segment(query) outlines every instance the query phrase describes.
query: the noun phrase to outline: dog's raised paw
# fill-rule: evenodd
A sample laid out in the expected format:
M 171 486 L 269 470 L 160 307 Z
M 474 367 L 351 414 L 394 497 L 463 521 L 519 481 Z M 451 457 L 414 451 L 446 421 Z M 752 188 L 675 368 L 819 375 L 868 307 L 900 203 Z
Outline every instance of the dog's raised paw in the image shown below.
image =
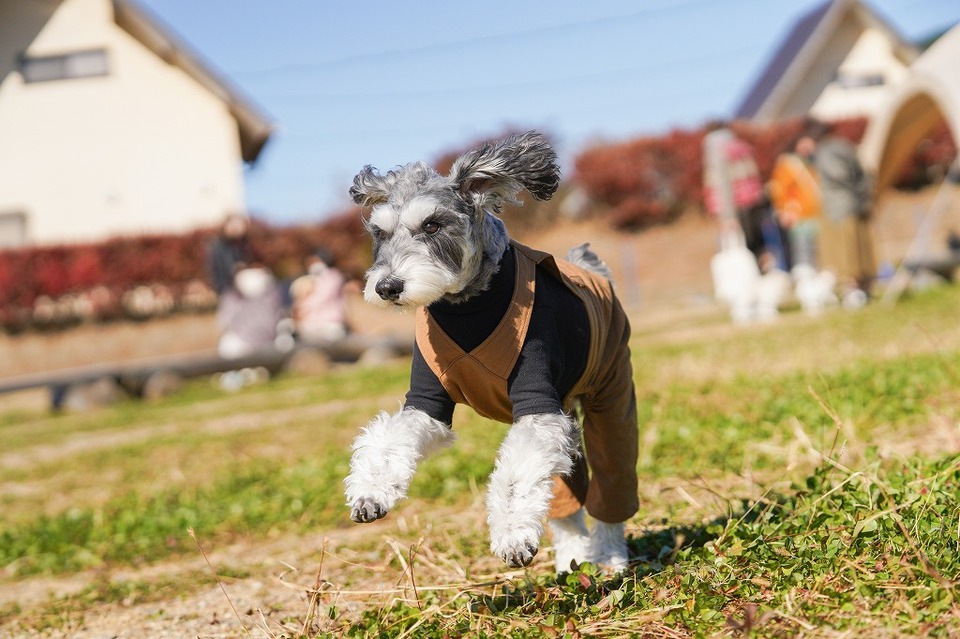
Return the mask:
M 512 567 L 524 567 L 529 565 L 538 552 L 539 548 L 535 545 L 525 544 L 527 545 L 506 548 L 501 550 L 499 554 L 503 561 Z
M 357 523 L 367 523 L 375 521 L 383 517 L 387 514 L 387 508 L 370 498 L 359 498 L 353 505 L 351 509 L 351 519 Z
M 492 513 L 488 520 L 490 527 L 491 552 L 512 567 L 523 567 L 529 565 L 538 551 L 543 530 L 538 520 L 522 521 L 517 521 L 520 517 L 510 513 L 500 513 L 495 517 Z

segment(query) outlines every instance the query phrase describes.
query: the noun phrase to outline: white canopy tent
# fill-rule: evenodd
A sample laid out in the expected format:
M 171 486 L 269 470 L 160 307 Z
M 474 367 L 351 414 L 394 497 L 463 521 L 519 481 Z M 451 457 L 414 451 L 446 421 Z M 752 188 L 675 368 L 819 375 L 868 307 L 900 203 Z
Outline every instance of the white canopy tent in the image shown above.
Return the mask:
M 960 148 L 960 72 L 960 24 L 941 37 L 912 64 L 906 77 L 896 89 L 891 99 L 870 122 L 860 147 L 860 155 L 864 167 L 876 177 L 875 188 L 880 192 L 894 183 L 902 166 L 923 140 L 941 121 L 946 122 L 954 141 L 955 148 Z M 951 175 L 942 184 L 915 235 L 897 272 L 884 293 L 883 300 L 888 303 L 894 302 L 910 283 L 912 271 L 910 265 L 919 263 L 928 250 L 932 231 L 948 204 L 950 192 L 945 186 Z M 956 157 L 949 172 L 955 176 L 959 168 Z
M 960 25 L 957 25 L 941 37 L 911 65 L 907 76 L 897 87 L 888 103 L 872 118 L 860 147 L 860 155 L 865 168 L 876 176 L 876 186 L 879 190 L 889 186 L 894 182 L 901 167 L 921 142 L 939 122 L 946 121 L 956 145 L 960 147 L 960 55 Z

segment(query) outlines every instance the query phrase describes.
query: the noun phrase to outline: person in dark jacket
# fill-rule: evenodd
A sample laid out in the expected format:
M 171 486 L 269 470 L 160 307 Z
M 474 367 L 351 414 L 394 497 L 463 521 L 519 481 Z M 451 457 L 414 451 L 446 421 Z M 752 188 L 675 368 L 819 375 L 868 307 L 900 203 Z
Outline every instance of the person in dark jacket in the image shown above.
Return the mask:
M 245 215 L 238 213 L 230 213 L 222 224 L 219 232 L 209 244 L 206 259 L 207 272 L 210 283 L 219 298 L 227 289 L 233 286 L 234 276 L 238 265 L 251 263 L 255 261 L 255 255 L 249 239 L 249 219 Z
M 869 176 L 865 172 L 858 158 L 856 148 L 850 141 L 836 134 L 834 127 L 825 126 L 823 135 L 817 139 L 814 163 L 820 184 L 822 213 L 821 232 L 822 267 L 834 273 L 844 305 L 851 309 L 866 303 L 877 270 L 871 218 L 872 208 L 872 188 Z

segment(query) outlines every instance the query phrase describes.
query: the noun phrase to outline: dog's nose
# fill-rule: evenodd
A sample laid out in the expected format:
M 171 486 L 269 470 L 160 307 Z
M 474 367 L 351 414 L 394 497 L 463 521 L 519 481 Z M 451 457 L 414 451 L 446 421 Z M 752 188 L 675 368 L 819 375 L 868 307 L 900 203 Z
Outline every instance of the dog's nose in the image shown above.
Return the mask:
M 404 289 L 404 285 L 403 281 L 395 278 L 387 278 L 378 282 L 375 288 L 376 293 L 384 300 L 389 301 L 397 301 Z

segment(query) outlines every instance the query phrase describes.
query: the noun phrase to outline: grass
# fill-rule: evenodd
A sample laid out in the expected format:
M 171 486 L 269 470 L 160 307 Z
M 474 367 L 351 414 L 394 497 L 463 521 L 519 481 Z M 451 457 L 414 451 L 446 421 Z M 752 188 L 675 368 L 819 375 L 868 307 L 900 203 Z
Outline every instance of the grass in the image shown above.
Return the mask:
M 544 574 L 502 584 L 492 594 L 458 593 L 452 598 L 428 593 L 414 600 L 366 610 L 358 621 L 318 636 L 411 636 L 495 636 L 530 637 L 553 636 L 708 636 L 724 632 L 754 636 L 785 636 L 852 632 L 854 636 L 953 636 L 957 630 L 956 569 L 960 555 L 957 548 L 958 492 L 960 485 L 960 459 L 929 462 L 907 461 L 885 473 L 877 460 L 856 473 L 829 462 L 818 468 L 788 495 L 771 495 L 729 518 L 692 528 L 671 530 L 634 538 L 631 545 L 642 560 L 635 571 L 620 579 L 606 580 L 590 567 L 558 580 Z
M 405 389 L 406 365 L 334 371 L 321 378 L 284 377 L 231 396 L 200 382 L 159 404 L 128 403 L 87 415 L 0 414 L 0 589 L 76 579 L 86 584 L 71 595 L 0 602 L 0 634 L 67 633 L 112 610 L 192 595 L 212 585 L 196 565 L 197 549 L 188 528 L 208 547 L 221 549 L 211 564 L 218 575 L 237 574 L 225 587 L 240 589 L 248 580 L 276 578 L 276 565 L 228 549 L 289 540 L 293 566 L 319 565 L 245 607 L 239 623 L 270 637 L 617 636 L 955 636 L 960 633 L 960 603 L 955 598 L 960 565 L 960 444 L 957 408 L 960 397 L 960 333 L 955 320 L 960 292 L 949 288 L 911 297 L 893 309 L 878 306 L 811 319 L 795 313 L 770 326 L 735 328 L 716 315 L 681 323 L 637 320 L 632 344 L 641 424 L 641 511 L 628 524 L 636 567 L 614 581 L 587 567 L 558 581 L 545 558 L 526 571 L 505 573 L 486 549 L 482 489 L 505 428 L 461 410 L 456 417 L 457 445 L 422 465 L 406 502 L 376 529 L 349 525 L 341 497 L 351 438 L 375 410 L 393 410 Z M 332 540 L 318 553 L 313 545 L 321 532 Z M 283 599 L 288 589 L 303 599 Z M 191 568 L 164 571 L 179 562 Z

